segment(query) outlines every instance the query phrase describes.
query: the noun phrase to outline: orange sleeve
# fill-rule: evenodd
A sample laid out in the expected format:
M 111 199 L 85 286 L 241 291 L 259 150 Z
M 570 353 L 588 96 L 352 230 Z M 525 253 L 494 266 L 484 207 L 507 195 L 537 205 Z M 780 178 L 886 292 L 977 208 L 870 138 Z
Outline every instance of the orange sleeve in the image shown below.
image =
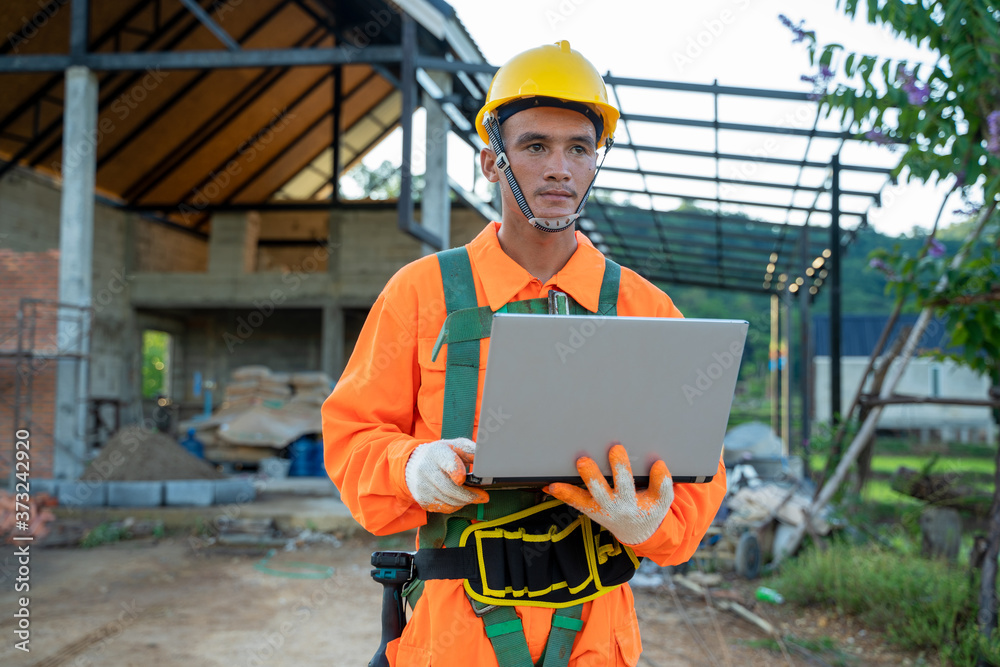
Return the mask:
M 405 466 L 410 454 L 418 445 L 430 441 L 412 437 L 416 396 L 420 377 L 417 355 L 416 330 L 417 296 L 400 285 L 403 281 L 393 278 L 382 292 L 369 314 L 343 375 L 322 407 L 322 425 L 326 470 L 341 494 L 341 498 L 356 520 L 369 532 L 384 536 L 426 524 L 426 512 L 417 505 L 410 495 L 405 482 Z
M 649 558 L 661 566 L 682 564 L 692 557 L 714 518 L 726 493 L 726 470 L 720 457 L 718 470 L 711 482 L 699 484 L 681 483 L 674 485 L 674 500 L 667 515 L 655 533 L 646 541 L 632 547 L 637 555 Z

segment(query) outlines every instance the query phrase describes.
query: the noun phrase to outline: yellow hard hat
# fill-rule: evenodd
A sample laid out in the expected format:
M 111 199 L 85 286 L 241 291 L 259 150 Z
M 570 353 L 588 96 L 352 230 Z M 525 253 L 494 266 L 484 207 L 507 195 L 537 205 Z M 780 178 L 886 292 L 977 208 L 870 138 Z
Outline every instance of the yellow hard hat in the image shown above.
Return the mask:
M 569 42 L 564 40 L 525 51 L 513 57 L 498 70 L 487 93 L 486 103 L 478 113 L 476 121 L 477 132 L 486 144 L 491 143 L 482 120 L 486 114 L 511 101 L 532 97 L 547 97 L 572 102 L 582 103 L 591 107 L 603 119 L 603 128 L 597 142 L 597 147 L 602 147 L 609 136 L 613 136 L 619 116 L 619 111 L 609 103 L 604 81 L 594 66 L 578 52 L 570 48 Z

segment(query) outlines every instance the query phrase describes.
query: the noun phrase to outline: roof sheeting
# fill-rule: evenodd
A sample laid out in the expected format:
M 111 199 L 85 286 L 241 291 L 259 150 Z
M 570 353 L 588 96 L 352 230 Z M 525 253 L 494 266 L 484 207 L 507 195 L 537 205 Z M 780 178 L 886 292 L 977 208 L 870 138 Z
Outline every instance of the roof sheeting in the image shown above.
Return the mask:
M 311 199 L 331 191 L 334 133 L 340 133 L 339 167 L 342 174 L 399 123 L 398 67 L 357 63 L 338 66 L 112 71 L 99 71 L 99 116 L 93 143 L 80 152 L 96 151 L 98 191 L 129 206 L 183 210 L 175 219 L 187 226 L 204 227 L 209 206 L 261 204 L 276 199 Z M 414 10 L 418 20 L 433 26 L 446 21 L 441 3 L 411 0 L 396 5 L 362 0 L 260 0 L 235 7 L 225 2 L 202 0 L 201 7 L 244 49 L 305 49 L 350 46 L 361 52 L 367 44 L 399 42 L 400 7 Z M 58 176 L 62 161 L 63 75 L 38 72 L 0 75 L 0 158 Z M 130 52 L 208 51 L 221 49 L 220 39 L 180 3 L 163 3 L 156 0 L 90 2 L 90 51 L 102 53 Z M 70 27 L 70 8 L 54 2 L 49 16 L 40 15 L 37 0 L 9 0 L 0 11 L 0 34 L 26 36 L 2 43 L 0 55 L 66 54 Z M 455 56 L 451 48 L 425 29 L 418 34 L 421 51 L 437 56 Z M 469 52 L 467 34 L 457 47 Z M 0 174 L 10 167 L 0 163 Z

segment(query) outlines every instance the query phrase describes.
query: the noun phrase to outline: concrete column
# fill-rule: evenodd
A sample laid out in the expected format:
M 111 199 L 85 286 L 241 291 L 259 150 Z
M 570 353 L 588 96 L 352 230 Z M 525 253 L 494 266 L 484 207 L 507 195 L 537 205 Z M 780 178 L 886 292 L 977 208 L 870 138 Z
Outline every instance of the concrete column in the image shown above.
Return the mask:
M 335 304 L 328 304 L 322 308 L 321 357 L 321 370 L 328 374 L 332 379 L 338 379 L 343 371 L 345 364 L 345 328 L 343 308 Z
M 260 223 L 259 213 L 254 212 L 226 212 L 213 214 L 209 247 L 209 274 L 236 275 L 247 273 L 252 273 L 256 270 Z
M 60 216 L 60 251 L 59 302 L 87 309 L 92 308 L 92 286 L 96 164 L 96 137 L 98 81 L 93 72 L 82 66 L 70 66 L 65 73 L 65 104 L 62 161 L 62 185 Z M 59 359 L 57 367 L 54 470 L 55 478 L 76 479 L 82 473 L 87 452 L 85 440 L 88 377 L 89 369 L 86 359 L 90 349 L 89 330 L 90 312 L 72 308 L 59 308 L 58 345 L 60 352 L 81 355 L 78 359 Z
M 426 158 L 425 185 L 422 193 L 421 206 L 421 226 L 443 239 L 445 247 L 450 247 L 450 206 L 448 178 L 447 143 L 450 120 L 437 104 L 425 102 L 426 122 L 425 154 Z M 451 93 L 451 75 L 443 72 L 431 72 L 430 76 L 446 95 Z M 423 254 L 429 254 L 437 250 L 423 243 Z

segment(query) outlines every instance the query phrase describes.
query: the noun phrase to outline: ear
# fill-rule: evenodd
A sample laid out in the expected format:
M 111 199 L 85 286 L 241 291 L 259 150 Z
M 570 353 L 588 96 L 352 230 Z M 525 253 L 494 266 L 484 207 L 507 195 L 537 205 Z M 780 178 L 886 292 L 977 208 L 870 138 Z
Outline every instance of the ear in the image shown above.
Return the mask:
M 496 154 L 490 147 L 481 149 L 480 156 L 481 170 L 485 178 L 492 183 L 497 183 L 500 179 L 499 171 L 496 166 Z

